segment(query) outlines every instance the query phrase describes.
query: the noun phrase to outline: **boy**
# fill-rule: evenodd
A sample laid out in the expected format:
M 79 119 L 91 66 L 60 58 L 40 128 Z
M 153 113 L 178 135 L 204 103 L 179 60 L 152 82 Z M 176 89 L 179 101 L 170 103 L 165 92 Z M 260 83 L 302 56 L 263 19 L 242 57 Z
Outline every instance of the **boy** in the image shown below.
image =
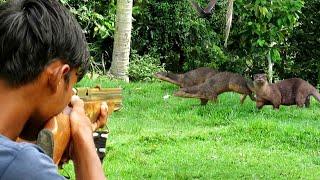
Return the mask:
M 47 120 L 61 112 L 71 102 L 73 108 L 70 115 L 72 146 L 71 155 L 74 165 L 77 179 L 105 179 L 101 164 L 96 152 L 92 136 L 92 127 L 84 112 L 83 103 L 77 96 L 72 96 L 72 86 L 81 79 L 87 70 L 89 53 L 85 38 L 79 25 L 73 17 L 69 14 L 68 10 L 55 0 L 13 0 L 0 4 L 0 179 L 64 179 L 58 173 L 56 167 L 51 160 L 38 146 L 28 143 L 15 143 L 16 138 L 20 137 L 33 141 Z M 103 122 L 106 118 L 106 106 L 102 104 L 99 121 Z

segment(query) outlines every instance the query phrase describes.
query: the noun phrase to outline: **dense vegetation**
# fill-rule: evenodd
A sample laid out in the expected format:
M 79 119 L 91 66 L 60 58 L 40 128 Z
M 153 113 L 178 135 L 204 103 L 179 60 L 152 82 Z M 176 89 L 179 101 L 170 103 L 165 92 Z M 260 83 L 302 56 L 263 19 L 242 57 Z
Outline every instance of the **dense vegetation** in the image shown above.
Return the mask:
M 235 179 L 320 179 L 320 160 L 319 156 L 320 140 L 319 112 L 320 104 L 312 99 L 311 108 L 303 108 L 281 106 L 279 111 L 273 110 L 269 105 L 260 110 L 256 110 L 254 103 L 248 97 L 242 106 L 239 102 L 239 95 L 234 93 L 227 93 L 220 95 L 218 104 L 210 103 L 206 106 L 199 106 L 199 101 L 195 99 L 187 99 L 170 96 L 167 100 L 162 97 L 167 94 L 171 95 L 178 87 L 165 82 L 147 83 L 142 82 L 134 83 L 111 82 L 107 80 L 99 78 L 93 81 L 86 79 L 80 82 L 79 86 L 92 86 L 99 83 L 104 87 L 123 87 L 124 103 L 123 109 L 112 114 L 108 125 L 110 133 L 107 143 L 107 155 L 103 164 L 106 173 L 109 179 Z M 67 165 L 64 174 L 73 174 L 72 165 Z
M 319 36 L 320 16 L 317 8 L 320 4 L 320 0 L 299 1 L 275 1 L 259 0 L 251 1 L 243 0 L 235 2 L 233 23 L 227 49 L 223 47 L 226 6 L 227 1 L 218 1 L 212 17 L 205 19 L 198 17 L 188 0 L 176 1 L 162 0 L 164 1 L 150 0 L 146 1 L 138 0 L 134 4 L 133 16 L 132 53 L 131 60 L 135 69 L 142 69 L 138 66 L 148 70 L 164 65 L 167 70 L 179 72 L 189 70 L 201 66 L 206 66 L 251 75 L 257 72 L 266 71 L 267 67 L 266 56 L 270 51 L 275 68 L 275 75 L 280 79 L 294 76 L 298 76 L 308 80 L 315 85 L 319 83 Z M 112 39 L 114 28 L 115 1 L 92 1 L 64 0 L 63 2 L 68 5 L 76 15 L 86 31 L 91 47 L 93 58 L 93 67 L 101 67 L 101 61 L 105 64 L 106 70 L 110 64 L 112 51 Z M 132 80 L 146 79 L 146 76 L 138 77 L 134 74 L 130 73 Z M 199 0 L 202 6 L 206 5 L 207 1 Z M 147 75 L 151 73 L 139 71 Z M 150 63 L 145 63 L 148 58 Z M 139 64 L 140 59 L 144 61 Z
M 320 0 L 306 0 L 299 21 L 299 26 L 295 28 L 292 35 L 288 40 L 289 45 L 285 51 L 283 51 L 283 60 L 276 70 L 283 75 L 284 78 L 288 77 L 297 76 L 307 79 L 314 84 L 320 84 L 320 30 L 320 9 L 319 11 L 320 4 Z
M 231 93 L 221 95 L 217 104 L 210 103 L 206 106 L 199 106 L 199 101 L 194 99 L 185 99 L 171 96 L 176 86 L 163 82 L 139 82 L 127 83 L 110 81 L 104 78 L 92 79 L 85 78 L 78 86 L 94 86 L 99 83 L 102 87 L 122 87 L 124 91 L 124 105 L 122 110 L 113 114 L 108 125 L 111 133 L 107 143 L 107 156 L 103 164 L 105 172 L 110 179 L 143 179 L 147 178 L 170 179 L 319 179 L 320 175 L 320 128 L 318 120 L 320 104 L 312 100 L 311 108 L 281 107 L 279 111 L 275 111 L 269 106 L 258 111 L 249 97 L 242 106 L 239 102 L 239 95 Z M 227 48 L 223 48 L 226 6 L 227 1 L 218 1 L 213 15 L 206 19 L 198 17 L 188 0 L 135 0 L 133 13 L 132 52 L 129 72 L 132 80 L 152 80 L 152 72 L 164 69 L 178 72 L 185 71 L 201 66 L 208 66 L 222 70 L 237 72 L 249 76 L 257 72 L 266 71 L 267 65 L 266 57 L 270 52 L 274 65 L 275 76 L 280 79 L 296 76 L 306 79 L 314 85 L 320 84 L 320 0 L 272 0 L 239 0 L 235 1 L 233 22 Z M 90 44 L 91 56 L 91 71 L 105 73 L 111 63 L 115 17 L 115 0 L 60 0 L 75 14 L 83 29 Z M 74 177 L 72 164 L 68 164 L 60 173 Z M 209 0 L 197 0 L 204 7 Z M 169 95 L 168 100 L 162 97 Z
M 161 69 L 163 65 L 167 70 L 178 72 L 185 71 L 201 66 L 207 66 L 219 69 L 242 73 L 248 75 L 267 70 L 267 56 L 270 52 L 274 66 L 275 76 L 281 79 L 296 76 L 302 77 L 315 85 L 319 84 L 320 78 L 320 49 L 319 29 L 320 25 L 320 12 L 318 8 L 320 4 L 320 0 L 307 0 L 303 1 L 279 0 L 270 1 L 266 0 L 237 0 L 234 4 L 234 14 L 232 26 L 227 48 L 223 48 L 224 38 L 225 17 L 227 1 L 218 1 L 212 16 L 208 18 L 200 18 L 187 0 L 172 1 L 168 0 L 135 0 L 133 12 L 132 53 L 131 59 L 133 68 L 130 72 L 131 80 L 141 80 L 150 79 L 150 69 L 154 70 Z M 90 44 L 91 54 L 91 70 L 102 73 L 107 71 L 111 63 L 115 17 L 115 0 L 106 1 L 102 0 L 85 1 L 81 0 L 59 0 L 73 12 L 82 26 Z M 208 0 L 197 0 L 203 7 L 207 5 Z M 137 69 L 143 76 L 138 76 Z

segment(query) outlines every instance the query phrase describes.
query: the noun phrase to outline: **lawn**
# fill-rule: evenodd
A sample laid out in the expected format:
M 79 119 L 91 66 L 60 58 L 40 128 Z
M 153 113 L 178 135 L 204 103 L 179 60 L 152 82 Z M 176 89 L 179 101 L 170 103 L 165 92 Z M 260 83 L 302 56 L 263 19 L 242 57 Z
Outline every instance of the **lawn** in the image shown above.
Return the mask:
M 302 108 L 281 106 L 279 111 L 273 110 L 270 106 L 266 106 L 261 110 L 256 110 L 254 102 L 247 98 L 243 105 L 239 104 L 240 96 L 234 93 L 227 93 L 220 95 L 218 103 L 209 103 L 205 106 L 200 106 L 200 101 L 196 99 L 188 99 L 171 96 L 178 87 L 165 82 L 143 83 L 134 83 L 112 82 L 102 78 L 90 81 L 86 79 L 80 82 L 79 86 L 92 86 L 99 84 L 103 87 L 123 87 L 123 109 L 111 115 L 108 126 L 111 131 L 107 143 L 107 155 L 103 163 L 104 170 L 109 179 L 320 179 L 320 104 L 313 99 L 310 108 Z M 68 164 L 62 174 L 69 174 L 74 178 L 71 164 Z M 167 100 L 162 97 L 168 94 L 170 95 Z

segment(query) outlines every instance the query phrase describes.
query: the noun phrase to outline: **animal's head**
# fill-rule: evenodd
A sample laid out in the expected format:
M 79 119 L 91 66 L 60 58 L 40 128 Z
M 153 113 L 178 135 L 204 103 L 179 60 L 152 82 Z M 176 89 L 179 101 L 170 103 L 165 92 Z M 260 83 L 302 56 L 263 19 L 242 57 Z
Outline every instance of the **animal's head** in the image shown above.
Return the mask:
M 161 80 L 169 82 L 177 85 L 181 87 L 182 85 L 180 84 L 182 84 L 179 80 L 179 75 L 177 75 L 171 72 L 158 72 L 154 74 L 155 77 Z
M 268 80 L 266 74 L 255 74 L 254 77 L 254 83 L 255 85 L 259 85 L 259 86 L 263 85 L 268 82 Z
M 167 72 L 158 72 L 153 75 L 157 78 L 166 77 L 167 76 Z

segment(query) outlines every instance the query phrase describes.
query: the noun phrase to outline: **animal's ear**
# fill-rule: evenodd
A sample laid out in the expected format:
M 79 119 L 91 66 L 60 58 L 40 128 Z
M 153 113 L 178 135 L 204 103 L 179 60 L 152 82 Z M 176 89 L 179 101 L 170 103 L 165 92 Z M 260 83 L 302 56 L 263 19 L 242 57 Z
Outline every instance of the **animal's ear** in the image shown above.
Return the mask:
M 262 77 L 264 77 L 262 78 L 268 79 L 267 75 L 265 74 L 264 73 Z

